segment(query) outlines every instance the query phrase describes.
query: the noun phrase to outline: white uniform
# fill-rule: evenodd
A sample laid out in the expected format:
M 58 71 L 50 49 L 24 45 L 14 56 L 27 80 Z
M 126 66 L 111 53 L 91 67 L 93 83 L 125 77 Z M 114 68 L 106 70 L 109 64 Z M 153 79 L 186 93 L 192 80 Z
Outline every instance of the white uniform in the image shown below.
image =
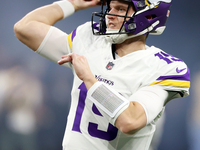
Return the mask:
M 170 55 L 159 49 L 153 46 L 149 47 L 145 50 L 140 50 L 129 54 L 125 56 L 114 59 L 112 53 L 112 47 L 110 42 L 109 44 L 103 36 L 93 36 L 91 28 L 91 23 L 89 22 L 80 26 L 68 36 L 64 33 L 52 27 L 39 48 L 38 48 L 37 53 L 55 62 L 61 59 L 62 55 L 72 52 L 86 56 L 92 72 L 99 81 L 105 83 L 128 99 L 134 93 L 143 87 L 155 85 L 160 86 L 165 90 L 170 91 L 175 91 L 179 93 L 178 96 L 187 97 L 190 84 L 189 71 L 187 67 L 183 61 Z M 68 117 L 67 125 L 63 141 L 63 148 L 66 150 L 140 150 L 148 150 L 155 128 L 154 122 L 153 120 L 142 129 L 132 135 L 126 135 L 121 132 L 108 121 L 109 120 L 105 113 L 94 105 L 91 101 L 87 99 L 87 90 L 84 84 L 77 76 L 74 71 L 74 80 L 72 92 L 72 98 L 70 110 Z M 67 66 L 73 69 L 72 65 L 68 62 Z

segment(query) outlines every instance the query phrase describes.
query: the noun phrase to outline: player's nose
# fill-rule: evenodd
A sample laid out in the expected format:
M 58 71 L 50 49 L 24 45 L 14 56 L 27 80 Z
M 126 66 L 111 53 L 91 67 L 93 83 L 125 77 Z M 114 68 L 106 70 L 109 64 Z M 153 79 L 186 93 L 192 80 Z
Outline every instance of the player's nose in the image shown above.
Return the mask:
M 107 18 L 110 19 L 117 17 L 113 15 L 108 15 L 111 14 L 116 14 L 115 10 L 114 9 L 110 9 L 110 11 L 108 13 Z

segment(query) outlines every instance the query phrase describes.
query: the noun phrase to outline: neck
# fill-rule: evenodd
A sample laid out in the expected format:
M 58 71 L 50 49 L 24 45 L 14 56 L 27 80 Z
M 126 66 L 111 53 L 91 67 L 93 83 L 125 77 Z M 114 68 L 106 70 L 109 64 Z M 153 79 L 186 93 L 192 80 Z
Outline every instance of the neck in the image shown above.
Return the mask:
M 117 54 L 121 57 L 122 57 L 130 53 L 140 50 L 145 50 L 146 35 L 142 35 L 131 39 L 127 39 L 127 40 L 120 44 L 116 44 L 115 47 Z

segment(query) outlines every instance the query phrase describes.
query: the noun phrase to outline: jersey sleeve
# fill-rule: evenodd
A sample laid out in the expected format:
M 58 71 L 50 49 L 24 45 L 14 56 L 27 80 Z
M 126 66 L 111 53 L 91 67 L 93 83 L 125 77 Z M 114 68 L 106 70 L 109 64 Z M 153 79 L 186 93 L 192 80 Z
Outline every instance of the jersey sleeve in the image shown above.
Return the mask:
M 158 69 L 160 73 L 160 76 L 149 85 L 159 85 L 165 90 L 169 92 L 171 92 L 175 94 L 174 97 L 184 97 L 189 95 L 190 81 L 190 73 L 189 69 L 185 63 L 180 59 L 173 57 L 173 56 L 163 52 L 158 53 L 156 54 L 161 54 L 164 56 L 159 55 L 158 57 L 160 60 L 160 65 Z M 171 99 L 173 99 L 172 97 Z
M 42 42 L 36 52 L 37 53 L 46 58 L 56 63 L 57 63 L 58 60 L 60 60 L 62 55 L 65 55 L 71 53 L 71 49 L 67 37 L 68 39 L 68 34 L 67 34 L 59 29 L 57 28 L 52 26 L 50 29 Z M 64 66 L 72 68 L 71 67 L 71 63 L 65 63 Z

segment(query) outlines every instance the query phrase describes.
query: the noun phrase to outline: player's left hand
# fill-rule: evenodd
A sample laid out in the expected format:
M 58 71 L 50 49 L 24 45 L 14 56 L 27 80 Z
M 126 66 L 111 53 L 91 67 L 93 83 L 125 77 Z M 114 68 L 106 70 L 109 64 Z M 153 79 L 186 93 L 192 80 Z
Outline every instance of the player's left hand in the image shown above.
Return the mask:
M 95 82 L 97 82 L 96 78 L 94 76 L 91 71 L 87 60 L 85 56 L 80 55 L 73 53 L 70 54 L 62 56 L 62 59 L 58 61 L 58 64 L 61 65 L 68 62 L 71 62 L 74 67 L 75 71 L 77 75 L 85 84 L 88 90 Z

